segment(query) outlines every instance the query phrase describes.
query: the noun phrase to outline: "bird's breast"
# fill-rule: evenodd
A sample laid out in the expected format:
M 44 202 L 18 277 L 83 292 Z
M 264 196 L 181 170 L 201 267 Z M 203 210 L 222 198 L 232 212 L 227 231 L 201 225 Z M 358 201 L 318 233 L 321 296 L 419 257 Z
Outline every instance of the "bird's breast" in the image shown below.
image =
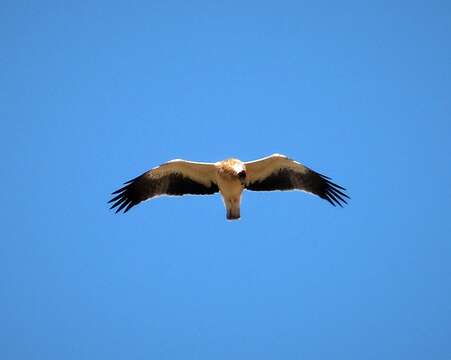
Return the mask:
M 241 193 L 243 189 L 243 185 L 241 183 L 239 179 L 231 178 L 232 177 L 219 176 L 217 181 L 219 190 L 224 197 L 239 196 Z

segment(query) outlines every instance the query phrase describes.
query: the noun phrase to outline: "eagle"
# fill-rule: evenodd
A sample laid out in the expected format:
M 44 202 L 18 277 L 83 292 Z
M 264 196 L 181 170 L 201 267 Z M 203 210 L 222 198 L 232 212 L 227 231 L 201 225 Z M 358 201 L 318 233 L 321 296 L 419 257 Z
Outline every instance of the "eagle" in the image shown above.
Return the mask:
M 346 189 L 332 182 L 331 178 L 314 171 L 298 162 L 280 154 L 274 154 L 254 161 L 243 162 L 235 158 L 231 158 L 214 163 L 196 162 L 179 159 L 172 160 L 155 167 L 135 178 L 125 182 L 124 186 L 112 193 L 113 198 L 107 203 L 112 203 L 110 209 L 116 209 L 116 213 L 121 211 L 126 212 L 143 201 L 164 195 L 180 196 L 185 195 L 208 195 L 220 192 L 226 209 L 226 219 L 231 220 L 236 220 L 240 218 L 240 207 L 243 190 L 258 191 L 272 191 L 301 190 L 318 196 L 334 206 L 346 204 L 349 196 L 345 193 Z

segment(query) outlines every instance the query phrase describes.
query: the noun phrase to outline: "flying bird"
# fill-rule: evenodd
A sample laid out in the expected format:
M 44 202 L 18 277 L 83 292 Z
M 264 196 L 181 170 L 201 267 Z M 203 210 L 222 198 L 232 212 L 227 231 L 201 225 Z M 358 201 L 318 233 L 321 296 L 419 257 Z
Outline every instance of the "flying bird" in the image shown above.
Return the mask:
M 143 201 L 162 195 L 173 195 L 178 196 L 190 194 L 195 195 L 209 195 L 219 192 L 223 199 L 226 210 L 226 219 L 231 220 L 240 219 L 240 206 L 243 190 L 257 191 L 292 190 L 301 190 L 318 196 L 334 206 L 346 204 L 349 196 L 345 193 L 346 189 L 332 182 L 330 178 L 314 171 L 298 162 L 280 154 L 275 154 L 251 162 L 245 162 L 232 158 L 214 163 L 195 162 L 178 159 L 172 160 L 154 168 L 125 183 L 123 187 L 113 192 L 113 197 L 108 203 L 113 203 L 110 209 L 117 208 L 116 213 L 122 210 L 126 212 Z

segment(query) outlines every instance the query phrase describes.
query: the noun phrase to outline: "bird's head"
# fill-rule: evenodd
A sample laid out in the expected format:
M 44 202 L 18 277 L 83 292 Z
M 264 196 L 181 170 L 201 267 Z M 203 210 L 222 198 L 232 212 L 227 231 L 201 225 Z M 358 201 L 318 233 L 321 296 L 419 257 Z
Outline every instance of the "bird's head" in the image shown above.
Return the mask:
M 246 168 L 244 163 L 236 159 L 227 159 L 220 163 L 219 168 L 219 173 L 229 178 L 230 179 L 237 179 L 242 183 L 240 184 L 244 184 L 246 180 Z
M 244 184 L 246 180 L 246 171 L 247 170 L 243 169 L 237 173 L 237 175 L 241 183 Z
M 246 168 L 244 163 L 238 160 L 234 160 L 232 164 L 233 174 L 235 177 L 239 177 L 238 178 L 242 185 L 243 184 L 244 184 L 246 180 Z

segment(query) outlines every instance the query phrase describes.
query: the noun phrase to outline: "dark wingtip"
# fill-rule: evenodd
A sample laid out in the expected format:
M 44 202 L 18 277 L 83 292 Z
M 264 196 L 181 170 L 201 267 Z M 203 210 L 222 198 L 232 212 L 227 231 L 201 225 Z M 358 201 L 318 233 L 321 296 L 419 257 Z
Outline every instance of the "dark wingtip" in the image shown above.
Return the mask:
M 116 211 L 116 213 L 117 213 L 126 207 L 131 201 L 129 199 L 125 199 L 122 203 L 118 208 Z
M 327 201 L 331 204 L 331 205 L 335 207 L 336 206 L 332 200 L 326 195 L 327 196 L 322 197 Z
M 328 193 L 328 195 L 334 202 L 336 204 L 341 207 L 343 207 L 342 203 L 340 202 L 339 197 L 337 197 L 332 191 Z
M 350 196 L 343 192 L 347 190 L 343 187 L 331 181 L 331 178 L 325 176 L 321 174 L 318 175 L 323 179 L 325 186 L 324 193 L 322 197 L 334 206 L 338 205 L 338 206 L 342 207 L 349 202 L 345 199 L 350 199 Z
M 111 195 L 115 195 L 126 190 L 128 186 L 129 185 L 125 186 L 111 193 Z
M 112 209 L 119 206 L 121 204 L 125 201 L 126 201 L 126 198 L 121 198 L 119 199 L 115 202 L 115 203 L 111 205 L 110 209 Z
M 122 197 L 122 193 L 118 195 L 113 198 L 112 199 L 107 202 L 109 203 L 114 202 Z
M 123 183 L 125 185 L 127 185 L 133 182 L 138 179 L 138 178 L 142 175 L 138 176 Z
M 341 190 L 346 191 L 346 188 L 343 187 L 331 181 L 331 178 L 326 177 L 322 175 L 320 176 L 323 177 L 326 182 L 327 183 L 331 186 L 337 188 Z
M 130 208 L 137 204 L 137 202 L 129 199 L 127 193 L 127 189 L 129 188 L 129 184 L 113 192 L 111 195 L 117 195 L 108 201 L 108 204 L 113 203 L 110 208 L 110 210 L 115 209 L 115 214 L 119 213 L 119 212 L 125 208 L 124 212 L 123 213 L 127 212 Z M 134 180 L 130 180 L 132 181 L 126 182 L 129 183 Z
M 319 176 L 327 180 L 330 180 L 331 178 L 323 174 L 316 172 Z
M 124 209 L 123 213 L 127 213 L 130 209 L 136 205 L 137 205 L 137 202 L 133 201 L 130 201 L 130 202 L 126 208 Z

